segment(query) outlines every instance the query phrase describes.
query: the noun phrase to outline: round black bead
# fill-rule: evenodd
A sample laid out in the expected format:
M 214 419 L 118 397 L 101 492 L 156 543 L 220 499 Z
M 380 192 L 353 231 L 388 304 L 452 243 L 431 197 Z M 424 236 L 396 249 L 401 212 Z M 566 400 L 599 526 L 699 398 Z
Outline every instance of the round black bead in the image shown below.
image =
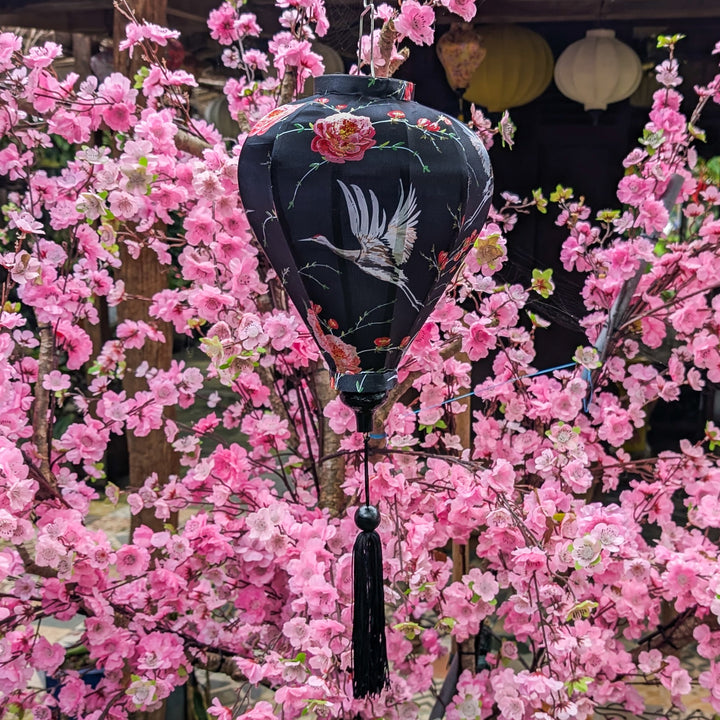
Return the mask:
M 361 505 L 355 513 L 355 523 L 358 528 L 367 532 L 375 530 L 380 525 L 380 514 L 377 507 L 370 505 Z

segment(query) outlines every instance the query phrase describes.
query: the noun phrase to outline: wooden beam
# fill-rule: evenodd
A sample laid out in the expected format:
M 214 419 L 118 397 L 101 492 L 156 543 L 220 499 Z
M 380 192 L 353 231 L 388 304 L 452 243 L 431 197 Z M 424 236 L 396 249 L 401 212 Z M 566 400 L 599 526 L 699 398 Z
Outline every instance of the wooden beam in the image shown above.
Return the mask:
M 454 432 L 459 436 L 462 447 L 468 449 L 472 449 L 472 418 L 471 397 L 457 401 L 465 407 L 463 412 L 454 416 Z M 453 567 L 452 578 L 453 582 L 460 582 L 463 576 L 470 571 L 470 544 L 460 544 L 452 541 L 452 557 Z M 461 643 L 453 642 L 455 652 L 460 653 L 460 671 L 467 670 L 475 671 L 474 638 L 471 638 Z M 456 358 L 459 362 L 470 363 L 469 359 L 465 353 L 457 353 Z M 465 394 L 468 388 L 460 388 L 458 394 Z
M 187 21 L 201 25 L 206 28 L 207 26 L 207 15 L 202 15 L 185 11 L 180 9 L 168 7 L 167 12 L 168 17 L 177 17 Z
M 70 33 L 82 33 L 92 35 L 110 35 L 112 31 L 112 10 L 92 7 L 77 13 L 69 11 L 67 7 L 48 10 L 43 6 L 34 6 L 14 13 L 0 12 L 0 26 L 11 27 L 32 28 Z
M 560 22 L 589 21 L 594 22 L 626 20 L 650 20 L 708 18 L 716 18 L 720 21 L 720 3 L 706 0 L 687 0 L 681 3 L 676 0 L 556 0 L 550 2 L 542 0 L 486 0 L 478 5 L 478 11 L 473 23 L 503 23 Z
M 509 23 L 645 21 L 720 19 L 720 2 L 714 0 L 580 0 L 480 0 L 474 23 Z M 112 0 L 43 0 L 39 3 L 25 0 L 21 2 L 3 2 L 0 7 L 0 25 L 26 27 L 93 34 L 110 33 L 112 26 Z M 166 15 L 178 20 L 178 29 L 182 30 L 185 24 L 190 33 L 205 25 L 207 14 L 218 4 L 216 0 L 158 0 L 157 4 L 166 9 Z M 260 14 L 278 16 L 272 0 L 248 0 L 247 9 Z M 357 6 L 358 0 L 330 0 L 329 8 Z M 441 12 L 438 16 L 438 25 L 447 25 L 455 16 Z

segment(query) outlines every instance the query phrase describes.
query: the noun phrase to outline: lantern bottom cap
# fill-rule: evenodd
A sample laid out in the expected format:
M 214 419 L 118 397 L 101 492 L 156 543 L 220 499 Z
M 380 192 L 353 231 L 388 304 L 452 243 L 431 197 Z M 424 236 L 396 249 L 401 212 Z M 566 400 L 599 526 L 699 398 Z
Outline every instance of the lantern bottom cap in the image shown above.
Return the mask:
M 370 394 L 380 392 L 386 392 L 393 388 L 397 382 L 397 370 L 381 370 L 379 371 L 372 371 L 350 374 L 339 374 L 335 376 L 335 386 L 338 391 L 342 393 L 347 393 Z
M 335 380 L 336 388 L 339 392 L 341 400 L 356 413 L 357 431 L 364 434 L 372 431 L 373 427 L 372 421 L 374 410 L 384 402 L 390 389 L 397 383 L 397 372 L 393 371 L 380 371 L 355 374 L 346 374 L 337 376 Z

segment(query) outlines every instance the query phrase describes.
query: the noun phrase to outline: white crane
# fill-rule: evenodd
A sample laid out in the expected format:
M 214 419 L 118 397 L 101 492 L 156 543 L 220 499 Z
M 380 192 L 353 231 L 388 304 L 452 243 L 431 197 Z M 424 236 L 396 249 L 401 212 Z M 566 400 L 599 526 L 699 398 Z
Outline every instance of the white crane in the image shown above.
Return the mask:
M 407 278 L 402 268 L 410 257 L 416 238 L 416 226 L 420 212 L 417 208 L 415 189 L 411 184 L 406 197 L 402 181 L 400 183 L 400 198 L 396 209 L 387 223 L 385 211 L 381 209 L 376 194 L 368 189 L 369 205 L 361 188 L 355 184 L 347 185 L 337 180 L 345 197 L 351 231 L 359 244 L 358 250 L 347 250 L 335 247 L 324 235 L 317 235 L 299 240 L 316 242 L 327 247 L 338 256 L 356 264 L 359 268 L 371 276 L 399 287 L 417 311 L 423 307 L 407 286 Z

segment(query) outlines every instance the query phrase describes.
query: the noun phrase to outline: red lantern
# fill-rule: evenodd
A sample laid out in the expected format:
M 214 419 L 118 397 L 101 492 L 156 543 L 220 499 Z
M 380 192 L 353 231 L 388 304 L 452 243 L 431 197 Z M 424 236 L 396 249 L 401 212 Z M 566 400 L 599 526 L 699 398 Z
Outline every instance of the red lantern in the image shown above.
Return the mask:
M 486 51 L 482 44 L 481 36 L 467 23 L 453 23 L 450 30 L 438 39 L 436 50 L 439 59 L 445 70 L 448 82 L 455 92 L 462 94 L 468 86 L 474 73 L 485 57 Z

